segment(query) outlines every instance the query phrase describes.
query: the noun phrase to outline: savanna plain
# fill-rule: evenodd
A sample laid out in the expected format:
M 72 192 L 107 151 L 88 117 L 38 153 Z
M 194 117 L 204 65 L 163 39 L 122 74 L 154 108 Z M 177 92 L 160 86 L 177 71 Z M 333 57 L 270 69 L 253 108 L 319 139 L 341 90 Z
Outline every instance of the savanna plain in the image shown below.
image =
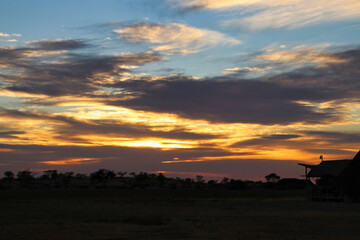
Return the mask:
M 308 202 L 305 197 L 305 190 L 253 189 L 239 190 L 185 189 L 180 190 L 126 189 L 115 190 L 107 189 L 99 190 L 24 190 L 0 191 L 0 239 L 32 240 L 97 239 L 119 240 L 124 239 L 264 239 L 280 240 L 322 239 L 360 239 L 360 203 Z

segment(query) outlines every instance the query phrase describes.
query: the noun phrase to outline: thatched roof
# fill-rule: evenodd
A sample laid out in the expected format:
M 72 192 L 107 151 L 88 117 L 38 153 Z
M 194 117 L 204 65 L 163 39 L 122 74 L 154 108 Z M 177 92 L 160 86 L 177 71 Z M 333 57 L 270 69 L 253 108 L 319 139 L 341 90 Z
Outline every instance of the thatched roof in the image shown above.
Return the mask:
M 332 161 L 323 161 L 318 165 L 312 166 L 310 172 L 308 173 L 308 177 L 319 177 L 330 176 L 334 176 L 336 177 L 340 175 L 346 167 L 350 164 L 352 160 L 334 160 Z
M 322 177 L 326 176 L 341 177 L 339 176 L 344 177 L 347 175 L 354 175 L 360 174 L 360 151 L 359 151 L 352 160 L 347 159 L 343 160 L 339 160 L 323 161 L 320 164 L 316 165 L 312 165 L 299 163 L 299 165 L 301 165 L 311 169 L 309 173 L 306 175 L 309 177 Z
M 345 178 L 347 177 L 360 176 L 360 150 L 355 156 L 353 159 L 342 172 L 341 177 Z

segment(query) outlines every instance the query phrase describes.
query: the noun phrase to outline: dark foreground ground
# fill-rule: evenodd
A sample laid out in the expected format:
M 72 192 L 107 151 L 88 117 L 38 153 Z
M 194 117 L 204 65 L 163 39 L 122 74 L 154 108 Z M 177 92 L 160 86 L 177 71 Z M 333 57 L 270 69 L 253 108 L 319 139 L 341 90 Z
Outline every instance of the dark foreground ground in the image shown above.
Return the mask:
M 228 239 L 269 239 L 273 240 L 318 239 L 360 239 L 360 204 L 352 203 L 339 203 L 309 202 L 305 201 L 303 190 L 286 191 L 278 190 L 196 190 L 118 190 L 34 191 L 0 191 L 0 239 L 15 240 L 21 240 L 44 239 L 48 240 L 81 239 Z

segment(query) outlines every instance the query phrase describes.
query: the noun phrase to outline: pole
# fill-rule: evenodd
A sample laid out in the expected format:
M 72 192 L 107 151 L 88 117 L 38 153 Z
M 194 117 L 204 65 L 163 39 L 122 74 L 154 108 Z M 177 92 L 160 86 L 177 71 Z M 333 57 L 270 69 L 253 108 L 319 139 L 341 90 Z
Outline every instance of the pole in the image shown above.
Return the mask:
M 306 187 L 306 196 L 307 200 L 311 200 L 308 198 L 310 198 L 309 194 L 308 183 L 307 167 L 305 165 L 305 173 Z

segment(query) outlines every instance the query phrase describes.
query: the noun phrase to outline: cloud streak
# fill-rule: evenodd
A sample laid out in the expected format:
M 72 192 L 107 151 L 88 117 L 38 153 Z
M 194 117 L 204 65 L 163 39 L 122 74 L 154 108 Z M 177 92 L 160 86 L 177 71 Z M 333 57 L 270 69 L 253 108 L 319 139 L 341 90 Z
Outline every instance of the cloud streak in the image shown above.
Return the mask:
M 126 138 L 130 139 L 145 138 L 173 139 L 186 140 L 206 140 L 220 137 L 219 135 L 213 134 L 202 134 L 189 132 L 183 128 L 179 127 L 165 131 L 152 129 L 157 127 L 151 127 L 143 125 L 124 122 L 120 120 L 99 119 L 89 120 L 81 120 L 71 117 L 56 114 L 55 115 L 48 112 L 26 111 L 13 110 L 2 108 L 0 108 L 0 111 L 2 118 L 13 119 L 24 121 L 31 121 L 36 120 L 45 122 L 49 125 L 52 125 L 53 133 L 58 140 L 69 141 L 76 141 L 90 144 L 95 143 L 96 145 L 96 136 L 100 137 L 105 136 L 109 138 Z M 0 132 L 0 137 L 10 137 L 15 138 L 15 134 L 22 134 L 26 132 L 14 131 L 6 131 L 4 132 Z M 90 134 L 93 138 L 87 138 Z
M 15 92 L 19 92 L 35 94 L 42 94 L 50 96 L 79 95 L 83 95 L 89 92 L 99 90 L 98 82 L 103 83 L 105 76 L 114 81 L 121 80 L 123 74 L 129 71 L 128 65 L 140 66 L 146 63 L 159 61 L 162 59 L 156 54 L 151 52 L 131 53 L 107 56 L 87 55 L 81 54 L 67 53 L 69 51 L 86 48 L 88 45 L 78 40 L 40 40 L 42 41 L 31 42 L 28 48 L 0 48 L 0 68 L 6 68 L 6 71 L 0 75 L 2 81 L 7 82 L 7 86 L 3 89 Z
M 263 61 L 281 64 L 294 65 L 316 64 L 321 66 L 322 65 L 332 63 L 343 63 L 348 60 L 344 58 L 333 52 L 326 52 L 324 51 L 326 48 L 319 46 L 299 46 L 289 49 L 288 50 L 286 46 L 282 46 L 277 48 L 271 47 L 265 48 L 252 56 L 251 60 L 259 61 Z
M 299 122 L 310 124 L 320 123 L 328 121 L 334 121 L 337 117 L 329 110 L 318 111 L 311 107 L 306 106 L 296 102 L 302 100 L 317 100 L 317 92 L 310 89 L 300 88 L 284 87 L 276 83 L 261 81 L 255 81 L 227 79 L 221 77 L 218 79 L 210 79 L 201 81 L 189 79 L 185 80 L 146 82 L 137 81 L 135 82 L 122 82 L 116 85 L 132 92 L 141 91 L 138 95 L 135 92 L 135 97 L 127 100 L 114 102 L 109 102 L 109 104 L 117 104 L 139 110 L 176 113 L 185 118 L 201 119 L 216 122 L 234 123 L 238 122 L 243 123 L 274 124 L 289 124 Z
M 191 27 L 183 24 L 175 23 L 141 23 L 122 27 L 114 30 L 114 32 L 118 34 L 118 38 L 134 43 L 141 42 L 151 43 L 155 45 L 152 50 L 166 54 L 178 54 L 185 55 L 198 52 L 208 48 L 214 47 L 220 45 L 232 45 L 239 44 L 242 42 L 219 32 Z
M 6 37 L 4 38 L 15 37 L 20 37 L 23 35 L 19 34 L 12 34 L 4 33 L 0 32 L 0 37 Z
M 274 29 L 283 28 L 292 29 L 320 23 L 329 22 L 342 21 L 352 19 L 359 19 L 360 13 L 360 3 L 356 0 L 335 0 L 330 2 L 326 0 L 319 0 L 315 2 L 310 0 L 269 1 L 265 0 L 178 0 L 167 0 L 171 6 L 185 10 L 192 10 L 205 9 L 221 11 L 238 11 L 244 16 L 240 18 L 235 18 L 224 21 L 224 24 L 243 28 L 254 31 L 268 29 Z

